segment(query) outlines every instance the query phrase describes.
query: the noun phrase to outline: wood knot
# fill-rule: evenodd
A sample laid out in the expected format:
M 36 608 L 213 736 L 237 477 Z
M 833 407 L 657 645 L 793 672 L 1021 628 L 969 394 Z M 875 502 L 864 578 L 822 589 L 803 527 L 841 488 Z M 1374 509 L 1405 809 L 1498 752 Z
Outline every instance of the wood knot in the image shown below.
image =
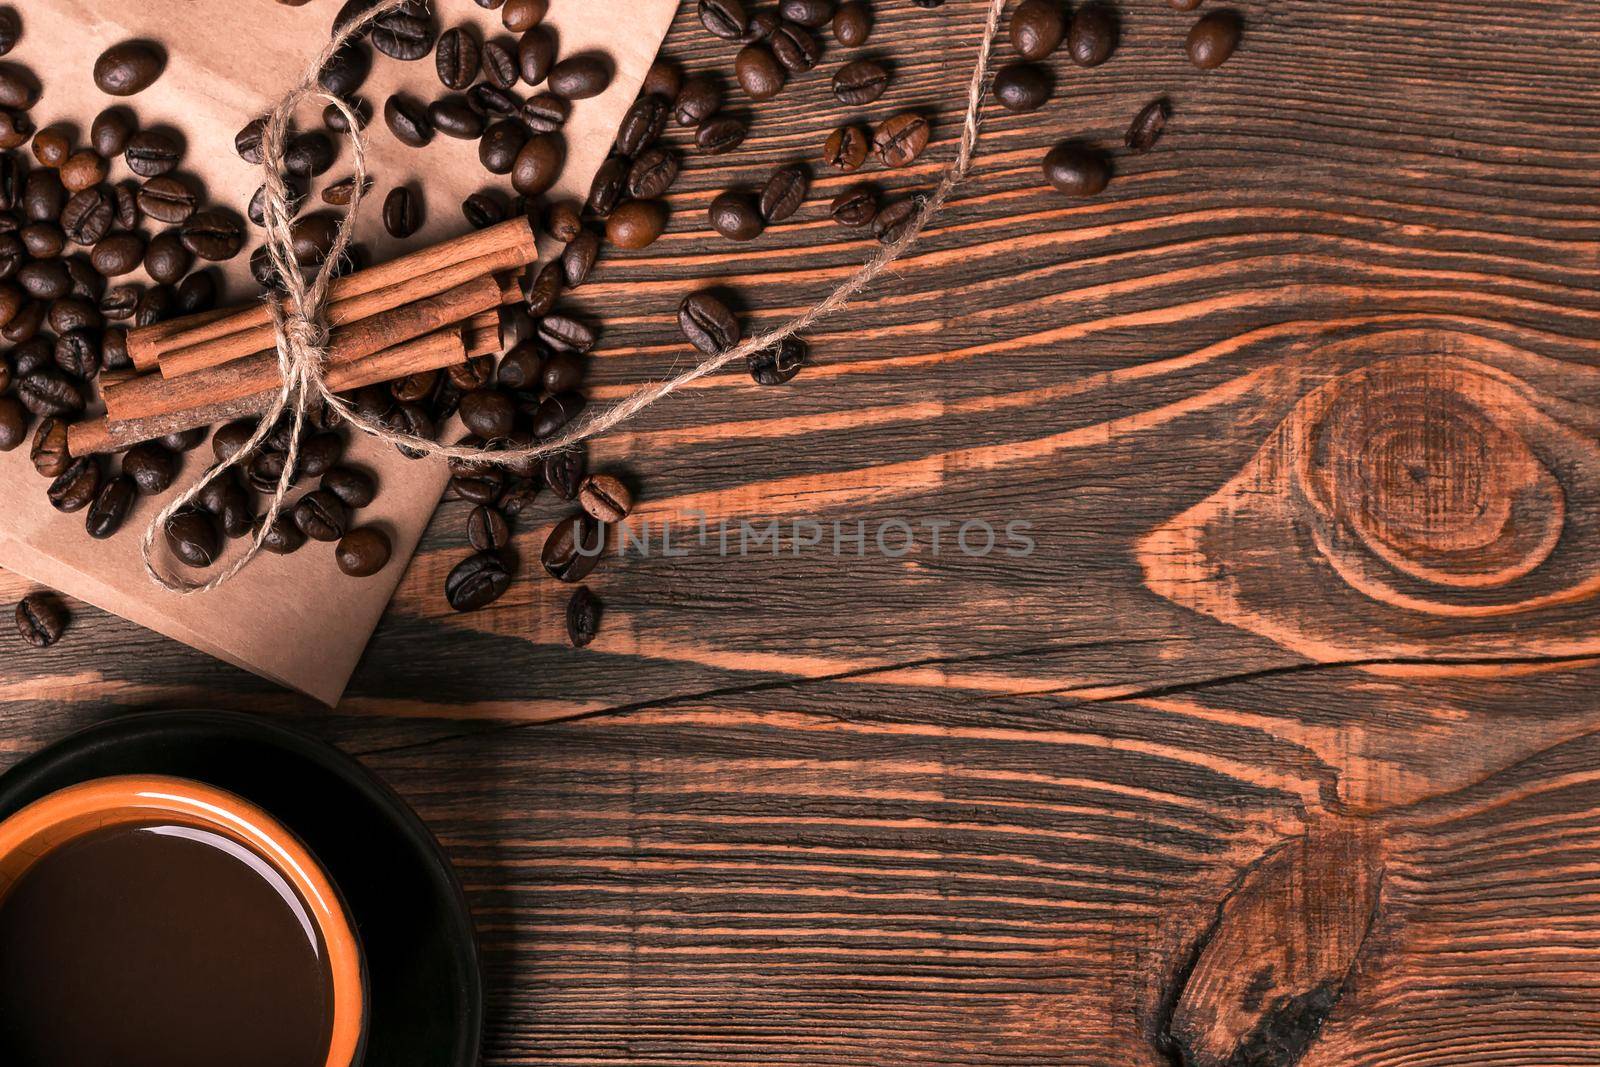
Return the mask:
M 1312 659 L 1390 671 L 1439 673 L 1474 669 L 1487 660 L 1543 661 L 1600 654 L 1600 639 L 1586 620 L 1600 583 L 1600 371 L 1582 362 L 1550 359 L 1492 338 L 1447 330 L 1417 329 L 1365 335 L 1328 344 L 1304 357 L 1322 383 L 1300 398 L 1244 469 L 1200 503 L 1156 528 L 1138 544 L 1148 587 L 1171 601 L 1269 638 Z M 1305 376 L 1286 374 L 1275 380 L 1293 386 Z

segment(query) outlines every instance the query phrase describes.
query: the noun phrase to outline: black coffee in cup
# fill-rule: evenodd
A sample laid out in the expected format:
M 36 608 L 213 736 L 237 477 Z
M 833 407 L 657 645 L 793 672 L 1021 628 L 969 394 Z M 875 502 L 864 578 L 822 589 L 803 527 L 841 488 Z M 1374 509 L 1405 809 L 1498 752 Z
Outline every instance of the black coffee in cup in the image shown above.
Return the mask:
M 91 832 L 51 849 L 0 895 L 0 1063 L 10 1067 L 220 1067 L 324 1067 L 332 1023 L 332 983 L 321 933 L 295 888 L 258 854 L 211 830 L 163 823 L 116 826 Z

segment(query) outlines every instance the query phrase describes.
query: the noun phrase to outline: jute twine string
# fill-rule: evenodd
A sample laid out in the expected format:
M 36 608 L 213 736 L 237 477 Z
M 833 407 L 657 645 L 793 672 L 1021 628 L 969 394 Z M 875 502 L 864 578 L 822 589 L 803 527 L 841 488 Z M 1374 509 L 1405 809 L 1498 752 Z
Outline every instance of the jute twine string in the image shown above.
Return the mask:
M 366 150 L 360 122 L 346 101 L 320 88 L 318 74 L 348 41 L 362 33 L 373 21 L 409 1 L 384 0 L 337 30 L 295 87 L 280 100 L 269 115 L 262 139 L 266 249 L 287 297 L 270 301 L 283 385 L 249 440 L 229 459 L 216 465 L 163 509 L 148 525 L 141 543 L 145 570 L 154 583 L 183 594 L 211 591 L 236 577 L 260 552 L 290 490 L 308 410 L 319 401 L 361 432 L 410 452 L 490 465 L 510 465 L 548 456 L 605 433 L 691 383 L 795 336 L 846 305 L 910 248 L 968 175 L 977 150 L 986 80 L 1006 0 L 991 0 L 971 79 L 958 151 L 933 191 L 925 197 L 899 233 L 817 304 L 779 327 L 751 337 L 667 379 L 638 388 L 609 407 L 584 416 L 555 436 L 530 447 L 488 450 L 444 443 L 395 431 L 363 415 L 328 390 L 322 374 L 328 340 L 324 311 L 334 274 L 352 239 L 355 219 L 367 191 Z M 166 573 L 154 560 L 155 539 L 173 515 L 192 506 L 208 486 L 232 467 L 242 465 L 263 445 L 285 410 L 292 411 L 293 427 L 284 467 L 260 525 L 245 553 L 203 583 Z M 334 105 L 345 117 L 353 151 L 354 192 L 328 256 L 308 283 L 297 265 L 292 235 L 293 207 L 284 162 L 294 112 L 307 100 Z

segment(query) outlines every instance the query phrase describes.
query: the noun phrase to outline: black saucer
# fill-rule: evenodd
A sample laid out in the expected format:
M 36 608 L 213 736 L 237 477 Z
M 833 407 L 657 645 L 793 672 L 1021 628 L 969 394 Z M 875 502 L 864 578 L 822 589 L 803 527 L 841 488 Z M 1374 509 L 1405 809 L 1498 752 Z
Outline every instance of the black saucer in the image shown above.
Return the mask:
M 0 777 L 0 819 L 54 791 L 96 777 L 135 773 L 183 776 L 229 790 L 267 810 L 295 832 L 325 866 L 349 905 L 363 942 L 370 977 L 371 1011 L 364 1064 L 374 1067 L 471 1067 L 478 1062 L 482 1023 L 482 987 L 473 926 L 455 873 L 431 834 L 404 802 L 353 760 L 328 745 L 266 720 L 223 712 L 162 712 L 131 715 L 91 727 L 25 760 Z

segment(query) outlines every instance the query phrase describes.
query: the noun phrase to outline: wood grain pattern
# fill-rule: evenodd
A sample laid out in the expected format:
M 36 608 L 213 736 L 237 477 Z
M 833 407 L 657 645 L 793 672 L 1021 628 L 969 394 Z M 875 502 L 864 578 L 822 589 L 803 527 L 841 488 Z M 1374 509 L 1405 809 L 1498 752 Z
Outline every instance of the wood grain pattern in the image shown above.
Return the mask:
M 1600 656 L 1593 632 L 1600 469 L 1600 12 L 1580 0 L 1490 6 L 1458 0 L 1246 0 L 1246 42 L 1222 70 L 1199 76 L 1181 57 L 1188 16 L 1157 0 L 1122 0 L 1122 48 L 1094 72 L 1055 58 L 1056 100 L 1029 117 L 990 112 L 974 180 L 892 277 L 811 337 L 815 363 L 782 390 L 720 374 L 594 448 L 594 463 L 628 477 L 654 534 L 650 557 L 605 561 L 589 583 L 607 605 L 600 638 L 582 653 L 566 648 L 560 614 L 570 588 L 530 575 L 489 613 L 452 615 L 439 590 L 465 549 L 463 504 L 445 503 L 345 702 L 331 714 L 115 620 L 79 608 L 70 641 L 36 656 L 0 635 L 0 763 L 105 714 L 157 705 L 210 704 L 287 715 L 360 754 L 434 824 L 463 872 L 483 934 L 492 992 L 490 1064 L 1095 1065 L 1550 1065 L 1600 1063 L 1596 936 Z M 590 379 L 602 397 L 685 364 L 674 308 L 697 282 L 728 288 L 758 328 L 810 304 L 871 251 L 826 219 L 826 202 L 853 179 L 821 175 L 803 212 L 747 246 L 712 237 L 705 208 L 728 185 L 757 186 L 776 163 L 815 158 L 829 125 L 915 107 L 934 119 L 935 145 L 910 169 L 864 174 L 896 196 L 927 187 L 952 152 L 959 81 L 975 50 L 981 0 L 953 0 L 934 13 L 880 0 L 870 52 L 893 61 L 891 93 L 860 113 L 833 105 L 826 82 L 845 49 L 759 107 L 751 139 L 732 157 L 689 157 L 666 238 L 643 253 L 611 254 L 572 306 L 606 324 Z M 696 537 L 695 515 L 762 524 L 1028 522 L 1032 554 L 967 556 L 945 538 L 904 555 L 761 548 L 725 557 Z M 1046 148 L 1069 135 L 1117 144 L 1131 115 L 1158 93 L 1174 101 L 1169 134 L 1090 202 L 1047 192 L 1037 168 Z M 704 36 L 686 4 L 666 49 L 690 69 L 726 72 L 734 49 Z M 1322 853 L 1328 834 L 1381 863 L 1381 893 Z M 545 498 L 517 535 L 526 562 L 564 510 Z M 1270 980 L 1226 967 L 1270 929 Z M 659 530 L 670 519 L 681 555 L 662 555 Z M 0 575 L 6 601 L 27 586 Z

